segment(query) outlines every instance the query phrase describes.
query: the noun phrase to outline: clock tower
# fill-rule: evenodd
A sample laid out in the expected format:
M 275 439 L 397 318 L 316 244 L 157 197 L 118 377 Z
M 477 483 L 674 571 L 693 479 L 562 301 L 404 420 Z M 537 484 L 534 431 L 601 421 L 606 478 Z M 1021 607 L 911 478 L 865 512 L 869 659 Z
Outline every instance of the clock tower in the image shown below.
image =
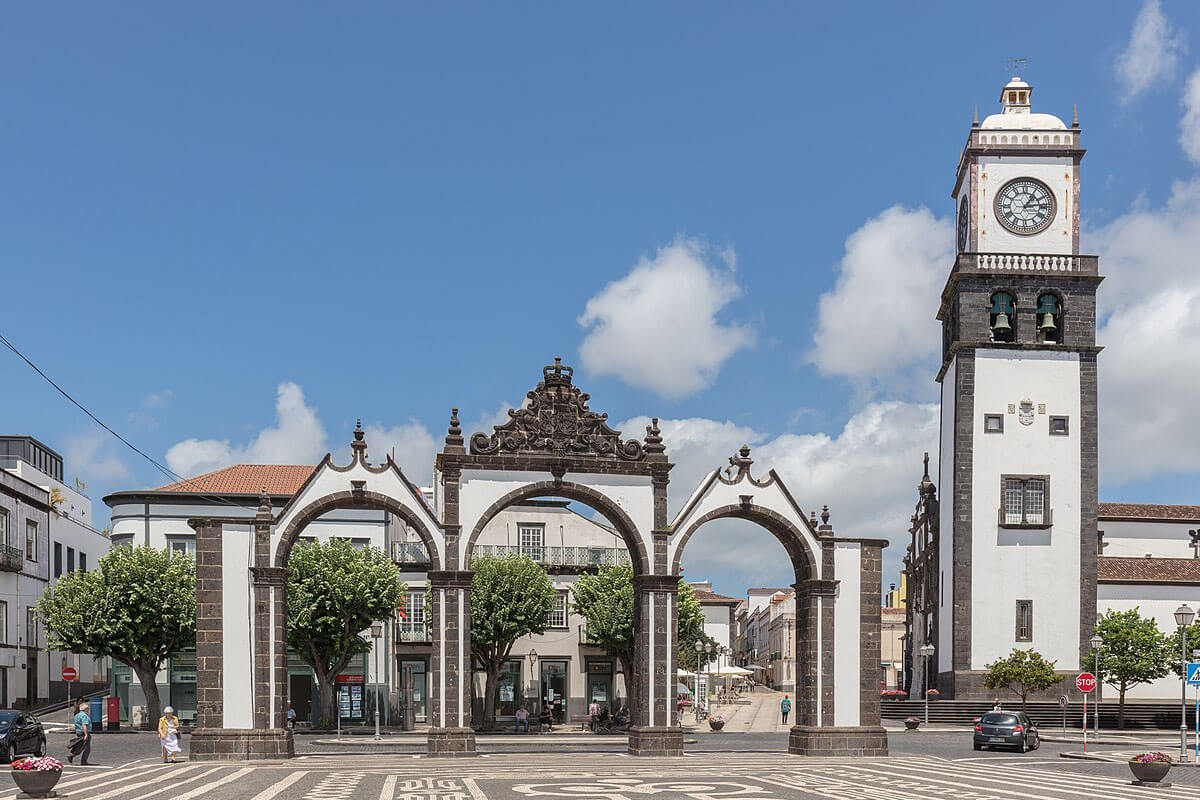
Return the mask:
M 1096 613 L 1097 479 L 1096 293 L 1100 280 L 1097 257 L 1079 253 L 1081 133 L 1076 117 L 1070 128 L 1056 116 L 1031 111 L 1032 86 L 1015 77 L 1001 90 L 1001 112 L 973 123 L 960 159 L 952 193 L 957 211 L 957 254 L 942 295 L 938 318 L 943 326 L 943 359 L 937 378 L 941 386 L 940 491 L 936 638 L 936 685 L 944 696 L 965 699 L 991 698 L 981 682 L 986 665 L 1018 648 L 1037 650 L 1064 672 L 1075 672 L 1088 648 Z

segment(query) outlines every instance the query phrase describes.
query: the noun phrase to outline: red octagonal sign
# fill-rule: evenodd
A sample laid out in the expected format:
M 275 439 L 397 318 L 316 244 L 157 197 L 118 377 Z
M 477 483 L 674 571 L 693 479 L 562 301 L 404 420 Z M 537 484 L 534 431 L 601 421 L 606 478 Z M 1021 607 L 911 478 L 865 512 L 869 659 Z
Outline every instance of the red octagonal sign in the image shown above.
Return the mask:
M 1095 676 L 1087 671 L 1078 675 L 1076 679 L 1076 685 L 1079 690 L 1084 693 L 1089 693 L 1095 690 L 1097 683 Z
M 71 682 L 77 679 L 77 671 L 71 667 L 65 667 L 62 671 L 62 677 L 64 681 Z

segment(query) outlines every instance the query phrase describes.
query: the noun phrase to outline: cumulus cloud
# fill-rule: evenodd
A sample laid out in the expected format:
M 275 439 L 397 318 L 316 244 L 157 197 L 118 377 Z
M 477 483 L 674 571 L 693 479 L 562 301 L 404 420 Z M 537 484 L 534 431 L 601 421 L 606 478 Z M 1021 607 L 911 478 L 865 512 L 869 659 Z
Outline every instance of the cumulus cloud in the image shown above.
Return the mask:
M 1194 164 L 1200 165 L 1200 68 L 1191 75 L 1186 84 L 1184 93 L 1181 101 L 1184 111 L 1180 124 L 1179 142 L 1185 153 Z
M 1180 55 L 1187 49 L 1183 35 L 1171 25 L 1162 11 L 1159 0 L 1146 0 L 1135 19 L 1128 44 L 1116 59 L 1114 65 L 1117 81 L 1122 93 L 1121 99 L 1123 103 L 1130 103 L 1158 82 L 1170 79 L 1175 73 Z
M 671 516 L 675 515 L 702 478 L 712 469 L 726 467 L 729 459 L 744 442 L 752 445 L 753 473 L 760 477 L 774 467 L 806 514 L 828 503 L 837 535 L 888 539 L 897 545 L 887 552 L 885 573 L 896 573 L 906 540 L 907 523 L 914 507 L 924 451 L 935 457 L 940 425 L 937 405 L 890 401 L 870 403 L 849 419 L 838 433 L 782 434 L 773 437 L 731 422 L 699 418 L 659 421 L 668 455 L 676 465 L 671 474 Z M 685 552 L 684 563 L 690 580 L 714 576 L 732 592 L 739 592 L 749 585 L 789 585 L 794 578 L 781 546 L 769 534 L 756 535 L 743 523 L 715 523 L 695 536 Z M 642 416 L 621 424 L 626 436 L 641 431 L 648 420 Z
M 378 424 L 365 426 L 365 438 L 368 444 L 368 454 L 373 463 L 381 463 L 390 453 L 408 478 L 419 485 L 425 486 L 430 485 L 437 445 L 431 432 L 422 424 L 414 419 L 404 424 L 388 427 Z
M 105 431 L 94 429 L 67 438 L 65 442 L 64 463 L 72 474 L 91 484 L 105 486 L 127 481 L 132 477 L 130 469 L 116 454 L 117 444 L 115 439 Z
M 847 238 L 835 286 L 820 297 L 813 346 L 806 357 L 824 374 L 846 377 L 863 387 L 876 388 L 883 384 L 899 385 L 917 380 L 910 369 L 919 364 L 922 380 L 927 379 L 940 347 L 940 328 L 935 318 L 939 296 L 954 259 L 953 225 L 949 219 L 936 217 L 926 208 L 909 209 L 896 204 L 868 221 Z
M 720 254 L 721 265 L 712 264 L 709 251 L 697 240 L 682 238 L 660 249 L 651 257 L 643 256 L 627 276 L 611 283 L 589 300 L 577 322 L 587 330 L 580 352 L 583 367 L 593 374 L 615 376 L 636 387 L 647 389 L 665 398 L 681 398 L 711 386 L 726 359 L 755 343 L 754 332 L 748 325 L 718 322 L 718 314 L 743 292 L 734 279 L 736 259 L 731 250 Z
M 1105 482 L 1122 483 L 1176 472 L 1200 470 L 1200 437 L 1191 421 L 1200 384 L 1200 273 L 1192 268 L 1195 253 L 1200 251 L 1200 177 L 1175 184 L 1168 200 L 1160 207 L 1138 207 L 1089 234 L 1089 240 L 1101 257 L 1101 270 L 1107 277 L 1100 290 L 1101 324 L 1097 341 L 1106 348 L 1099 359 L 1100 465 Z
M 326 432 L 315 410 L 306 403 L 302 388 L 294 382 L 283 382 L 277 388 L 275 425 L 263 429 L 250 441 L 239 446 L 227 440 L 189 438 L 174 445 L 166 453 L 167 464 L 173 472 L 188 477 L 239 463 L 314 464 L 328 451 Z

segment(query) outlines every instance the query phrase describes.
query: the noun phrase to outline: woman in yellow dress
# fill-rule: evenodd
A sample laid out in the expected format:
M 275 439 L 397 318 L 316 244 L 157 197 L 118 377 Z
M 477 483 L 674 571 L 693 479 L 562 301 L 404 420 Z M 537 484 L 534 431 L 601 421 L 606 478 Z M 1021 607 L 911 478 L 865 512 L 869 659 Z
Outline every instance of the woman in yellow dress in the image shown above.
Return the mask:
M 158 731 L 162 752 L 163 762 L 176 763 L 176 756 L 181 750 L 179 742 L 179 720 L 171 706 L 167 706 L 158 724 Z

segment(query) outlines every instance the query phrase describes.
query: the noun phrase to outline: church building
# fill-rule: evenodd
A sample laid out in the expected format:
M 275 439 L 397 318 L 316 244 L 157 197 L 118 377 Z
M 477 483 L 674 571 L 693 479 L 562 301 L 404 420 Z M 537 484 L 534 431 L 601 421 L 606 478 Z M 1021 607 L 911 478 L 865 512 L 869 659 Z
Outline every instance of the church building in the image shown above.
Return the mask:
M 909 589 L 906 642 L 912 697 L 931 685 L 945 698 L 984 699 L 995 694 L 982 685 L 985 666 L 1021 647 L 1037 650 L 1066 675 L 1085 667 L 1097 614 L 1137 606 L 1157 619 L 1163 632 L 1174 632 L 1173 610 L 1183 601 L 1200 608 L 1200 543 L 1189 551 L 1188 525 L 1200 523 L 1200 507 L 1099 503 L 1097 383 L 1096 298 L 1102 279 L 1097 256 L 1080 253 L 1081 130 L 1076 116 L 1070 127 L 1054 115 L 1031 111 L 1032 86 L 1015 77 L 1001 90 L 1001 111 L 971 124 L 952 192 L 957 208 L 957 252 L 936 312 L 943 329 L 942 363 L 937 374 L 941 396 L 941 432 L 936 485 L 926 462 L 904 562 Z M 1130 695 L 1178 697 L 1178 681 L 1162 680 Z

